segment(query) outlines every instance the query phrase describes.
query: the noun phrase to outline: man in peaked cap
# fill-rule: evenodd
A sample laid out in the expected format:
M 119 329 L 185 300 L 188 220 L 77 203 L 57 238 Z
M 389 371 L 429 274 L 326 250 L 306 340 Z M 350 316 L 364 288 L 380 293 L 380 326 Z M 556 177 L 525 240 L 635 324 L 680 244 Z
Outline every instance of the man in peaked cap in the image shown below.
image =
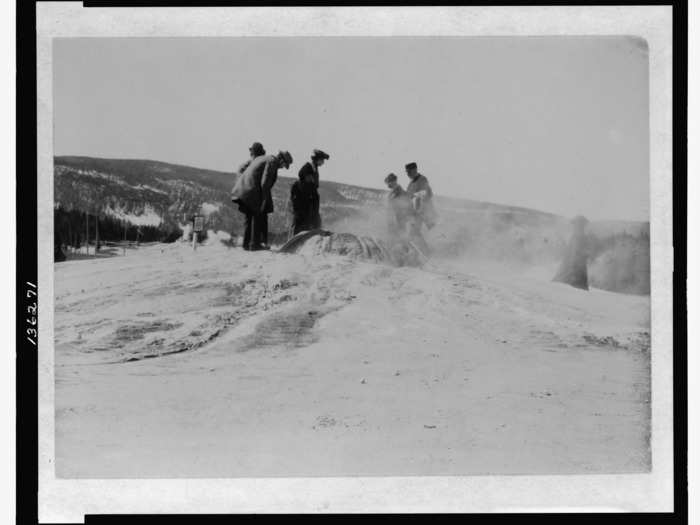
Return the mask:
M 276 155 L 265 155 L 254 158 L 237 179 L 232 191 L 232 201 L 238 204 L 240 210 L 245 216 L 245 226 L 243 244 L 244 249 L 253 251 L 267 248 L 267 215 L 274 211 L 272 195 L 272 189 L 277 179 L 277 172 L 280 166 L 288 170 L 293 161 L 291 154 L 287 151 L 281 151 Z
M 427 178 L 418 172 L 417 165 L 414 161 L 405 165 L 407 175 L 411 181 L 405 189 L 412 201 L 418 220 L 413 222 L 411 227 L 413 236 L 422 238 L 421 231 L 421 226 L 424 222 L 429 230 L 433 228 L 436 222 L 436 214 L 433 203 L 433 193 Z M 427 244 L 421 248 L 427 250 Z
M 320 196 L 318 192 L 319 184 L 319 173 L 318 168 L 324 164 L 330 157 L 327 153 L 319 149 L 314 149 L 312 153 L 311 160 L 303 165 L 299 171 L 298 177 L 300 181 L 312 180 L 315 191 L 315 197 L 307 200 L 313 208 L 304 212 L 304 215 L 311 218 L 307 221 L 307 225 L 312 229 L 321 228 L 322 223 L 320 215 Z

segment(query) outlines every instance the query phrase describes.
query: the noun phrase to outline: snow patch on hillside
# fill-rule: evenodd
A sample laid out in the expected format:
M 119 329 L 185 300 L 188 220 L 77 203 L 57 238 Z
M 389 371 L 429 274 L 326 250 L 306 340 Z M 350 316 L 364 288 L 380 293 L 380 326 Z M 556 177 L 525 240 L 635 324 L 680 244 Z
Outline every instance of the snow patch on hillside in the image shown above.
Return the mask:
M 140 184 L 133 187 L 138 190 L 144 190 L 151 191 L 157 193 L 163 194 L 164 195 L 168 195 L 168 192 L 167 192 L 163 190 L 149 185 L 144 184 Z
M 65 173 L 70 172 L 86 177 L 101 179 L 116 184 L 127 187 L 131 186 L 117 176 L 91 169 L 89 170 L 69 167 L 61 165 L 55 165 L 55 171 L 56 175 L 61 175 Z
M 121 220 L 125 220 L 137 226 L 157 226 L 162 223 L 162 219 L 158 213 L 150 206 L 146 205 L 142 214 L 127 213 L 123 208 L 105 208 L 105 213 Z
M 346 186 L 339 186 L 336 190 L 340 195 L 347 199 L 352 200 L 367 202 L 379 201 L 387 193 L 381 190 L 373 190 L 356 187 Z
M 222 203 L 212 203 L 206 202 L 201 205 L 200 211 L 201 210 L 202 215 L 208 216 L 211 214 L 219 211 L 222 205 Z

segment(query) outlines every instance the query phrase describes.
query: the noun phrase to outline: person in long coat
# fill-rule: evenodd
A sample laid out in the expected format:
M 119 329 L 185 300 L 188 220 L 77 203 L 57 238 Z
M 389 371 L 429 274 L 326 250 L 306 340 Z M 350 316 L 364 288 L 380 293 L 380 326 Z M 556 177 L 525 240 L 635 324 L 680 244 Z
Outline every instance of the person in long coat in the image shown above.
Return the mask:
M 289 168 L 293 161 L 288 151 L 281 151 L 276 155 L 267 155 L 254 158 L 238 178 L 232 190 L 232 201 L 238 204 L 240 210 L 245 216 L 245 226 L 243 244 L 245 250 L 256 250 L 263 249 L 263 235 L 268 214 L 274 211 L 272 195 L 272 189 L 277 179 L 277 172 L 280 167 Z
M 317 220 L 319 204 L 319 195 L 312 173 L 307 170 L 302 173 L 300 170 L 299 179 L 292 185 L 290 199 L 292 204 L 293 214 L 293 231 L 295 235 L 303 231 L 309 231 L 317 228 L 318 221 Z
M 328 154 L 318 149 L 314 149 L 311 157 L 311 161 L 304 164 L 299 171 L 299 180 L 303 181 L 310 177 L 312 180 L 316 191 L 316 195 L 310 221 L 311 229 L 321 228 L 322 224 L 320 213 L 320 195 L 318 191 L 319 185 L 319 172 L 318 168 L 324 164 L 326 160 L 330 158 Z
M 425 224 L 428 229 L 432 229 L 435 225 L 437 216 L 433 203 L 433 193 L 427 178 L 418 172 L 416 162 L 406 164 L 405 169 L 410 182 L 405 190 L 411 199 L 416 214 L 414 219 L 410 221 L 409 228 L 409 235 L 414 239 L 417 246 L 426 256 L 430 254 L 430 249 L 422 235 L 421 230 L 422 224 Z
M 433 193 L 427 178 L 417 171 L 417 165 L 414 161 L 405 166 L 407 174 L 410 180 L 406 190 L 413 202 L 417 213 L 422 222 L 426 224 L 427 228 L 430 229 L 435 225 L 437 217 L 433 203 Z
M 261 156 L 265 156 L 266 152 L 263 146 L 260 142 L 254 142 L 249 149 L 250 157 L 247 161 L 240 165 L 237 171 L 237 175 L 241 175 L 254 159 Z
M 239 167 L 237 173 L 240 176 L 255 158 L 266 155 L 266 152 L 263 146 L 260 142 L 254 142 L 249 149 L 250 158 Z M 266 248 L 268 247 L 268 225 L 267 214 L 263 214 L 258 219 L 259 233 L 261 241 L 261 245 Z

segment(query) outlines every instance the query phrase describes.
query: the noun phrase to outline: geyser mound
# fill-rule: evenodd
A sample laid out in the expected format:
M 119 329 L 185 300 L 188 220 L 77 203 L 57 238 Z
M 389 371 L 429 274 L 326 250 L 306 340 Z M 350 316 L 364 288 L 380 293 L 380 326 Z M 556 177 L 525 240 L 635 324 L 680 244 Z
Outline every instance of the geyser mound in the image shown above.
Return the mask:
M 392 243 L 369 236 L 361 236 L 350 233 L 335 233 L 324 230 L 314 230 L 299 233 L 282 246 L 279 251 L 285 253 L 297 253 L 315 257 L 326 254 L 332 254 L 344 256 L 355 259 L 398 266 L 420 266 L 426 258 L 411 241 L 399 240 Z

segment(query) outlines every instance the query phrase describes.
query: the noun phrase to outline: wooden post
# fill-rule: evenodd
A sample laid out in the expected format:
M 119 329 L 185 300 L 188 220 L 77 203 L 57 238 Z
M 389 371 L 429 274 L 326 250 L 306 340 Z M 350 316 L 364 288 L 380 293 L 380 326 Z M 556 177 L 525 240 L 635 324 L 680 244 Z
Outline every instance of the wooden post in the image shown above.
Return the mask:
M 86 218 L 86 255 L 89 255 L 89 216 L 87 212 L 88 211 L 85 212 Z
M 123 219 L 124 230 L 123 243 L 123 254 L 125 257 L 126 253 L 127 233 L 126 228 L 126 221 L 127 220 Z
M 204 227 L 202 222 L 203 218 L 197 215 L 195 215 L 192 220 L 192 228 L 193 250 L 197 250 L 196 249 L 198 238 L 198 234 L 200 230 Z

